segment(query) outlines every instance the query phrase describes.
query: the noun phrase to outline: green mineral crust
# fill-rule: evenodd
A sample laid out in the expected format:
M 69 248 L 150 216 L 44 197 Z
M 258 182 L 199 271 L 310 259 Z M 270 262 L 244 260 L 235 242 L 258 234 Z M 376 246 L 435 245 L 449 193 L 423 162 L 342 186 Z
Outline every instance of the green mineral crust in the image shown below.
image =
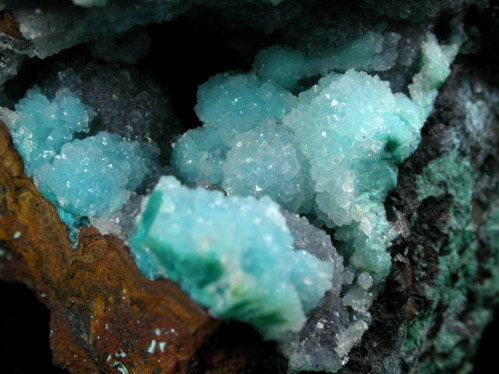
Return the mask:
M 488 175 L 478 176 L 473 165 L 482 162 L 491 150 L 484 146 L 482 151 L 474 153 L 463 145 L 466 136 L 470 136 L 472 145 L 478 142 L 486 145 L 491 139 L 486 139 L 494 130 L 496 118 L 496 108 L 499 98 L 497 88 L 482 86 L 479 98 L 474 97 L 471 78 L 465 76 L 455 91 L 464 118 L 459 127 L 447 131 L 441 155 L 430 162 L 416 179 L 415 188 L 419 203 L 446 206 L 446 215 L 438 225 L 440 234 L 428 248 L 421 247 L 416 250 L 414 256 L 423 259 L 430 248 L 435 255 L 438 270 L 434 276 L 428 276 L 428 269 L 420 268 L 416 271 L 416 277 L 422 279 L 429 277 L 423 295 L 428 301 L 427 307 L 409 323 L 403 345 L 403 350 L 410 362 L 416 362 L 415 357 L 425 351 L 434 350 L 432 359 L 421 360 L 414 366 L 414 370 L 422 373 L 451 372 L 464 363 L 463 372 L 471 370 L 472 366 L 465 361 L 474 350 L 481 332 L 494 316 L 489 306 L 495 305 L 499 286 L 497 275 L 497 219 L 496 182 Z M 495 191 L 483 207 L 486 211 L 483 218 L 477 219 L 473 216 L 485 195 L 484 189 Z M 418 210 L 412 217 L 414 223 L 420 220 L 423 212 Z M 442 324 L 438 326 L 434 323 L 439 313 L 444 317 Z
M 462 338 L 458 333 L 461 322 L 455 317 L 466 308 L 468 287 L 472 285 L 477 266 L 475 255 L 477 246 L 471 225 L 471 202 L 473 187 L 473 177 L 471 167 L 469 163 L 459 158 L 456 150 L 448 153 L 430 162 L 416 182 L 418 197 L 421 201 L 430 198 L 442 198 L 445 193 L 455 202 L 455 208 L 451 209 L 444 236 L 434 245 L 441 250 L 438 256 L 439 273 L 433 286 L 426 290 L 427 298 L 434 301 L 427 310 L 420 316 L 416 317 L 408 327 L 404 348 L 409 352 L 414 351 L 425 342 L 425 336 L 433 323 L 436 306 L 447 308 L 446 319 L 437 334 L 435 348 L 445 358 L 424 362 L 421 372 L 447 371 L 456 366 L 462 359 L 465 353 L 458 345 Z M 451 282 L 451 277 L 459 273 L 459 280 L 457 284 Z M 478 318 L 477 323 L 482 323 L 479 311 L 473 317 Z M 465 250 L 460 256 L 458 252 Z
M 20 38 L 0 37 L 0 56 L 7 67 L 0 72 L 0 82 L 13 80 L 20 88 L 7 85 L 0 90 L 0 117 L 8 127 L 28 175 L 72 231 L 73 240 L 81 227 L 90 223 L 106 234 L 114 234 L 126 243 L 141 273 L 152 281 L 165 278 L 175 282 L 215 317 L 250 323 L 266 340 L 273 340 L 288 362 L 288 372 L 434 373 L 469 370 L 469 349 L 480 333 L 493 316 L 490 308 L 499 293 L 499 218 L 497 176 L 488 166 L 494 158 L 498 90 L 480 83 L 453 66 L 461 49 L 467 54 L 475 48 L 477 30 L 469 27 L 465 12 L 483 12 L 487 4 L 454 0 L 395 3 L 367 0 L 324 7 L 324 2 L 289 0 L 200 1 L 66 0 L 57 5 L 41 4 L 34 11 L 27 2 L 4 1 L 19 24 Z M 145 25 L 175 20 L 181 14 L 189 27 L 209 27 L 224 35 L 235 31 L 257 33 L 262 40 L 231 39 L 225 43 L 241 53 L 243 63 L 228 70 L 225 62 L 198 81 L 196 101 L 187 116 L 175 106 L 188 101 L 184 91 L 167 93 L 166 84 L 176 72 L 163 67 L 154 51 L 170 42 L 157 32 L 166 25 Z M 13 78 L 27 56 L 45 59 L 36 78 Z M 390 325 L 390 349 L 376 354 L 383 319 Z M 203 11 L 220 18 L 206 21 Z M 185 85 L 194 73 L 185 69 Z M 76 46 L 69 54 L 57 55 L 60 51 Z M 174 50 L 168 59 L 180 58 Z

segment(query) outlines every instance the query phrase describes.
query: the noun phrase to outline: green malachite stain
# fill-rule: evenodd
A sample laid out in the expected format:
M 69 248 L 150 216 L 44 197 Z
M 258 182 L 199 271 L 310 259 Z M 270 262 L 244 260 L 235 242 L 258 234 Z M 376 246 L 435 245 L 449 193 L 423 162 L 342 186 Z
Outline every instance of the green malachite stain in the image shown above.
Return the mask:
M 416 182 L 420 202 L 429 197 L 452 199 L 444 238 L 436 242 L 433 249 L 438 257 L 439 268 L 437 277 L 427 286 L 426 295 L 430 303 L 428 309 L 419 314 L 408 326 L 404 347 L 408 355 L 417 353 L 424 348 L 420 345 L 426 341 L 430 332 L 434 335 L 436 309 L 444 309 L 445 318 L 433 341 L 435 353 L 430 360 L 422 360 L 420 373 L 430 373 L 449 372 L 455 369 L 470 352 L 467 347 L 471 346 L 469 340 L 478 341 L 479 334 L 463 336 L 463 312 L 468 312 L 465 321 L 480 331 L 485 327 L 492 317 L 487 294 L 496 294 L 499 290 L 499 283 L 493 280 L 481 285 L 475 278 L 478 265 L 476 259 L 477 240 L 471 222 L 472 198 L 474 183 L 474 177 L 472 169 L 466 158 L 454 151 L 450 151 L 430 162 Z M 496 211 L 492 211 L 486 224 L 487 229 L 498 224 Z M 498 274 L 497 265 L 497 256 L 493 256 L 489 265 L 493 270 L 493 274 Z M 490 243 L 494 243 L 493 238 L 496 231 L 488 231 Z M 474 304 L 470 304 L 471 293 L 473 296 Z M 466 370 L 471 370 L 471 366 L 467 366 Z M 499 279 L 496 275 L 495 280 Z

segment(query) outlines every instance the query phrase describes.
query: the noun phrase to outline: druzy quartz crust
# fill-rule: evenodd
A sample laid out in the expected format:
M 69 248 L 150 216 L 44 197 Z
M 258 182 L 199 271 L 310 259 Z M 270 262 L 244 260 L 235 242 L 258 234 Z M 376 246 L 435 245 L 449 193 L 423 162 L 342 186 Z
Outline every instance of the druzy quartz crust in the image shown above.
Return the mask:
M 459 0 L 394 3 L 372 0 L 332 4 L 320 0 L 242 1 L 237 6 L 226 1 L 63 0 L 35 5 L 30 0 L 2 2 L 0 26 L 0 118 L 6 137 L 2 137 L 0 278 L 21 280 L 36 290 L 55 318 L 54 360 L 72 372 L 207 372 L 214 368 L 231 372 L 426 373 L 471 371 L 472 347 L 491 318 L 497 300 L 495 226 L 499 172 L 493 163 L 497 158 L 497 90 L 490 67 L 475 67 L 494 40 L 496 4 Z M 157 51 L 166 47 L 178 33 L 194 33 L 187 60 L 197 63 L 191 83 L 181 52 L 173 51 L 166 62 Z M 64 282 L 51 275 L 57 265 L 81 271 Z M 221 42 L 229 57 L 198 53 L 195 48 L 214 48 Z M 31 224 L 42 216 L 56 228 L 53 240 L 48 227 Z M 258 348 L 258 336 L 244 325 L 250 325 L 267 343 Z M 60 246 L 62 254 L 50 261 L 47 256 Z M 209 43 L 196 42 L 206 30 Z M 85 278 L 101 274 L 85 287 Z M 183 69 L 185 77 L 167 66 Z

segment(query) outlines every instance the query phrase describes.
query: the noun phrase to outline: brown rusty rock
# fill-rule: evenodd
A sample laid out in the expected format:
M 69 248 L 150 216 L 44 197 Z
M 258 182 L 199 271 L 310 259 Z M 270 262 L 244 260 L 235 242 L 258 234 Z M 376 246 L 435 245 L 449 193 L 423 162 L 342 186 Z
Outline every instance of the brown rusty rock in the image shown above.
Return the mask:
M 13 147 L 7 128 L 0 120 L 0 243 L 6 255 L 0 257 L 0 278 L 23 282 L 33 289 L 39 298 L 51 311 L 51 331 L 50 342 L 54 363 L 74 373 L 207 373 L 236 373 L 247 372 L 247 367 L 252 365 L 265 350 L 256 333 L 247 333 L 245 337 L 238 334 L 226 334 L 227 326 L 211 318 L 205 310 L 193 302 L 174 284 L 166 280 L 149 281 L 140 274 L 122 241 L 112 236 L 103 236 L 94 228 L 85 228 L 80 231 L 77 248 L 73 250 L 64 224 L 60 221 L 55 208 L 38 191 L 30 179 L 24 175 L 22 161 Z M 234 331 L 241 329 L 235 325 Z
M 2 11 L 0 14 L 0 31 L 16 39 L 25 39 L 20 31 L 20 23 L 7 11 Z

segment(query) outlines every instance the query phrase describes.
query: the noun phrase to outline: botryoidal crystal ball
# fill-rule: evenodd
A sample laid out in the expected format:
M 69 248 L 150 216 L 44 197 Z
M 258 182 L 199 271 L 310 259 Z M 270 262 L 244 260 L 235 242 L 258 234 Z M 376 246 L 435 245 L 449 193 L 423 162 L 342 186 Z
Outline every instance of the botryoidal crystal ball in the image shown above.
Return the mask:
M 282 0 L 197 0 L 63 0 L 42 2 L 0 1 L 3 16 L 0 35 L 0 115 L 24 164 L 24 172 L 48 201 L 54 205 L 76 249 L 80 229 L 90 226 L 123 240 L 142 275 L 151 281 L 170 279 L 215 318 L 249 323 L 265 340 L 273 341 L 287 361 L 287 371 L 402 373 L 470 372 L 477 340 L 492 317 L 499 296 L 498 197 L 499 171 L 496 167 L 498 143 L 497 110 L 499 99 L 494 63 L 483 64 L 487 47 L 496 42 L 498 4 L 482 0 L 410 1 L 356 0 L 351 2 Z

